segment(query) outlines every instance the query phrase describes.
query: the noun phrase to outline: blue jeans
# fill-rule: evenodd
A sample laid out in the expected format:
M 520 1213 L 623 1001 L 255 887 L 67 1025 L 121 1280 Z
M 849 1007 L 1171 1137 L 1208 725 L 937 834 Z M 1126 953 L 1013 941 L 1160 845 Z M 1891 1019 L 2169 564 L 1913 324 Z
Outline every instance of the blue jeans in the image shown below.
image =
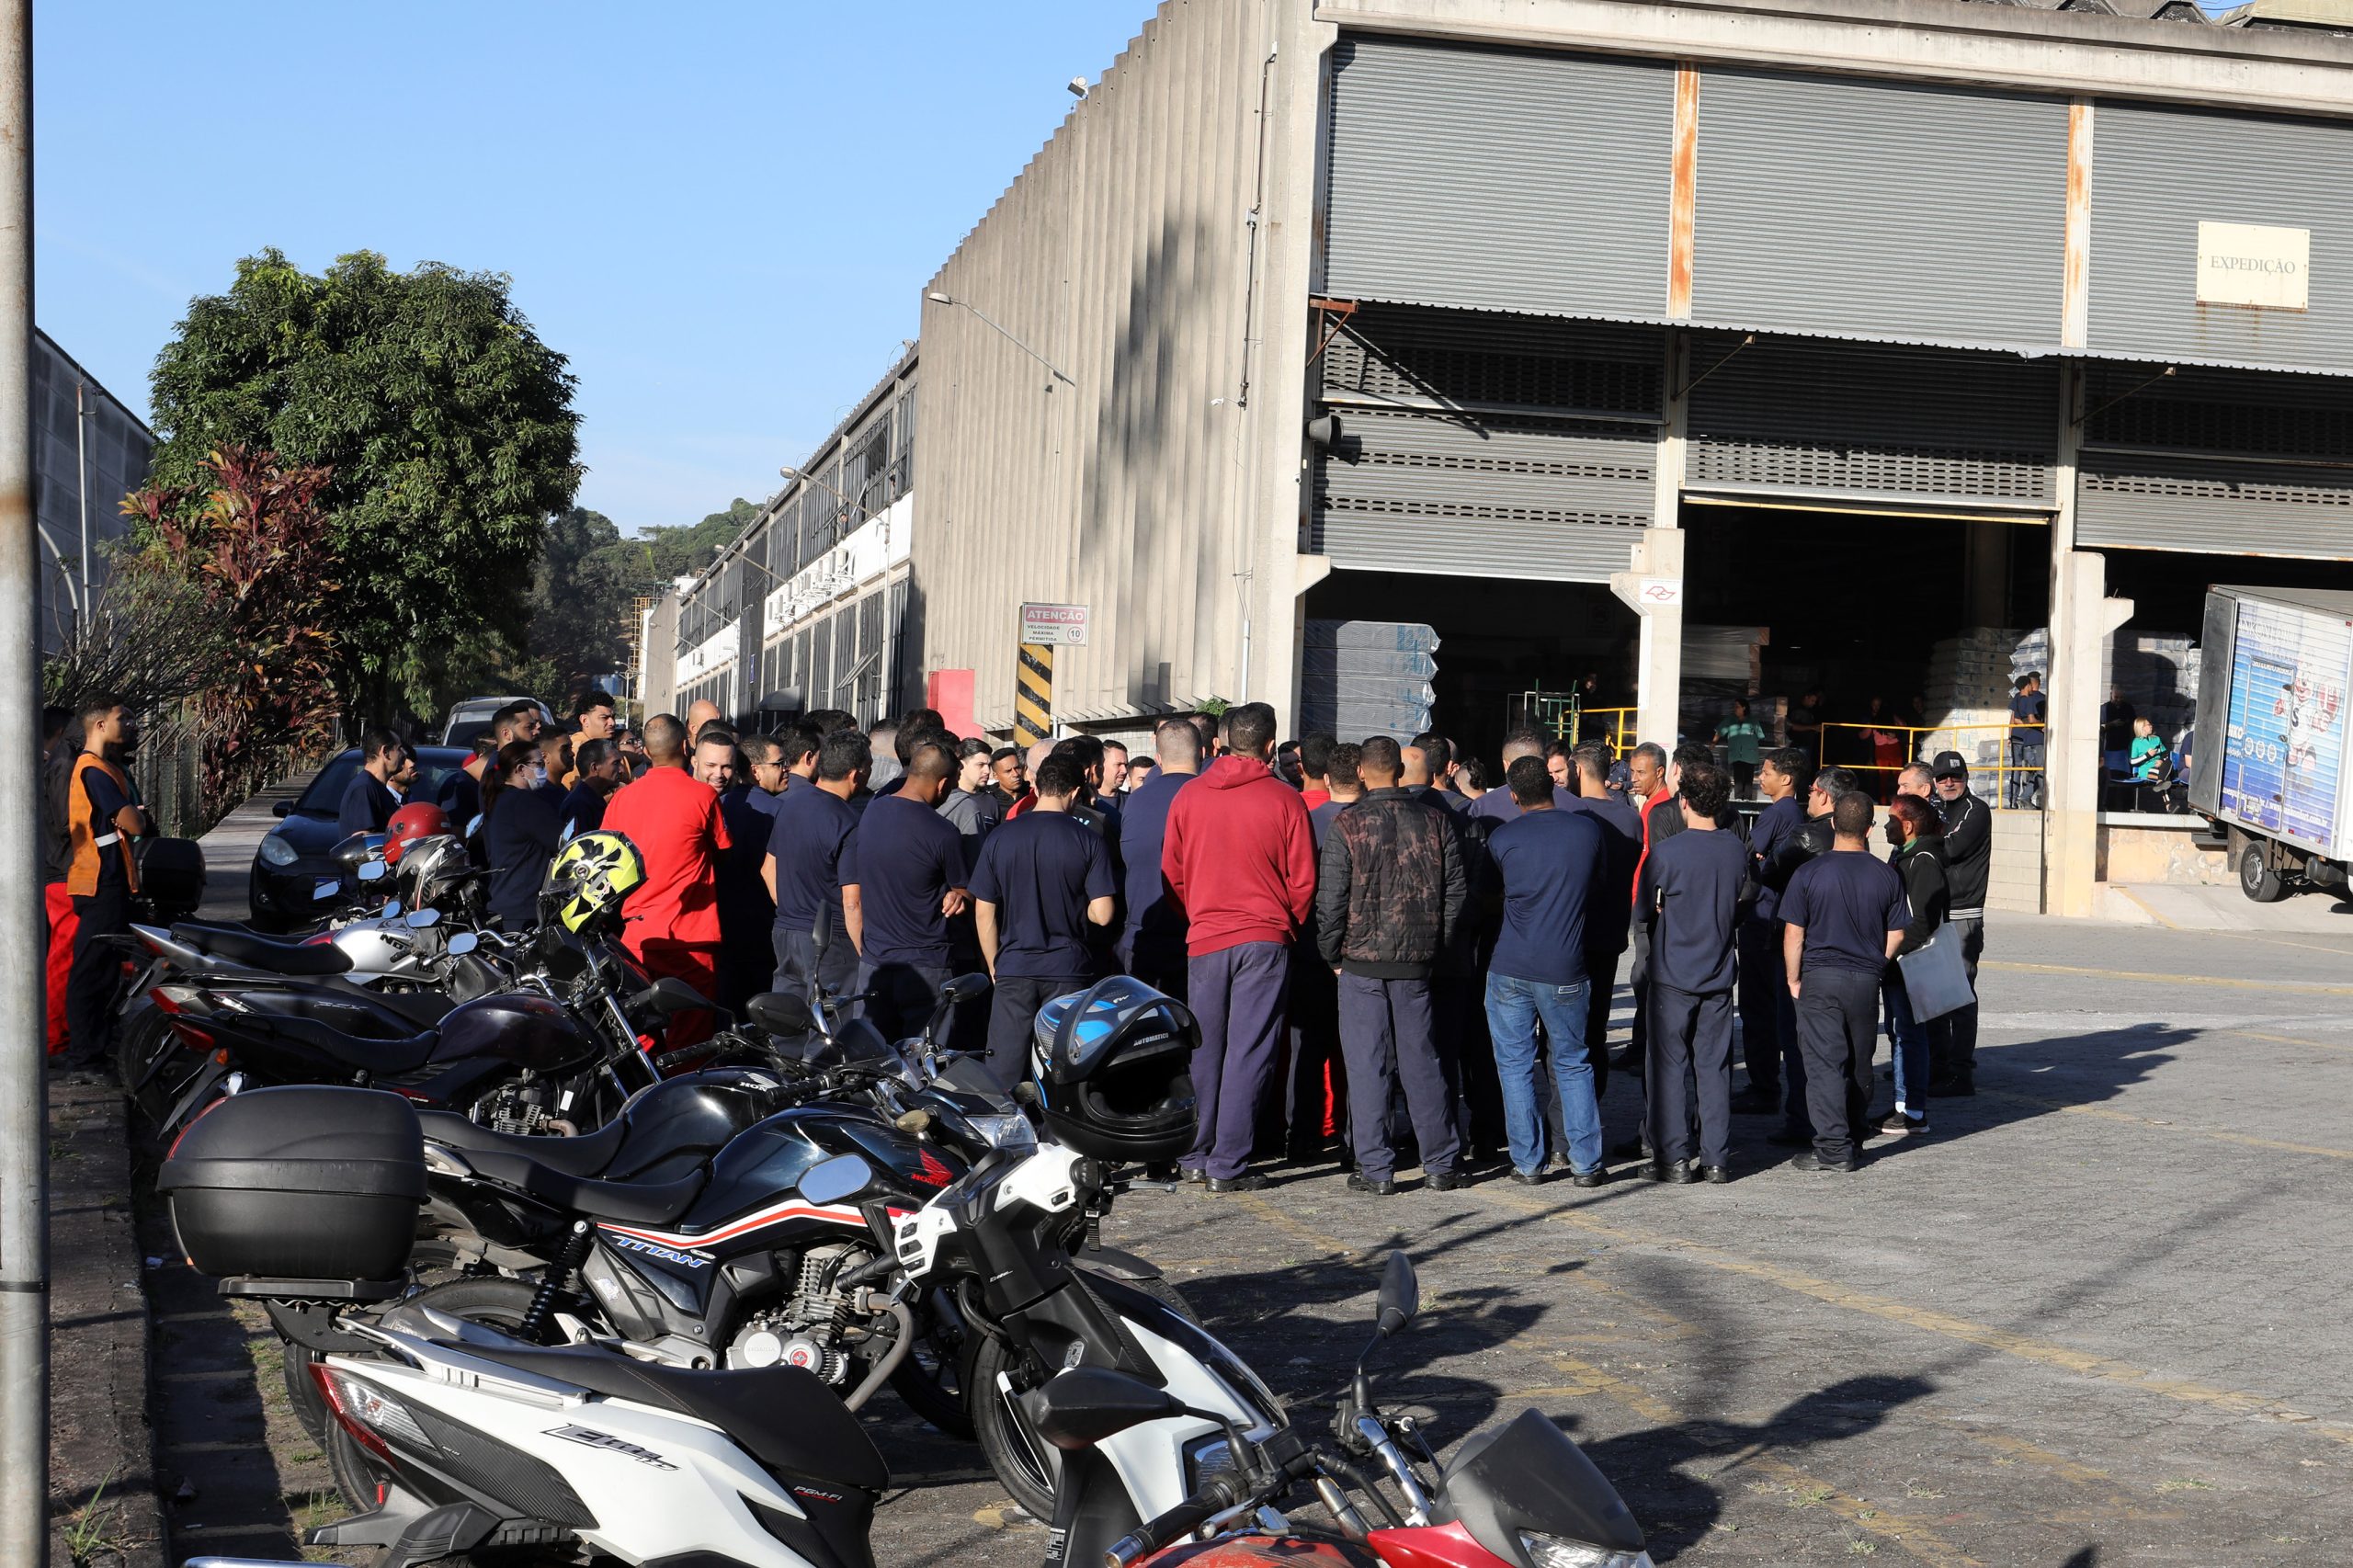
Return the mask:
M 1603 1131 L 1585 1047 L 1588 986 L 1585 982 L 1568 985 L 1543 983 L 1491 972 L 1487 982 L 1485 1004 L 1504 1100 L 1506 1138 L 1514 1168 L 1528 1175 L 1541 1171 L 1545 1157 L 1545 1130 L 1536 1075 L 1536 1026 L 1540 1017 L 1547 1038 L 1554 1082 L 1558 1088 L 1572 1171 L 1580 1175 L 1600 1167 L 1603 1157 Z
M 1927 1115 L 1930 1068 L 1929 1026 L 1916 1020 L 1900 971 L 1891 969 L 1883 983 L 1895 1079 L 1896 1107 L 1914 1118 Z

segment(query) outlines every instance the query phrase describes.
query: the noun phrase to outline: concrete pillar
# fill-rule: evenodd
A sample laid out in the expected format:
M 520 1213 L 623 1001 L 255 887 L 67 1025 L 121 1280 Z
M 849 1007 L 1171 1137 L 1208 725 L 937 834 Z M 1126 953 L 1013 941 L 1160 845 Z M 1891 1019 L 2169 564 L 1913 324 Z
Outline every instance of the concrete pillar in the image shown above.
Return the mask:
M 2131 616 L 2132 601 L 2105 597 L 2105 557 L 2075 549 L 2076 483 L 2084 391 L 2081 367 L 2070 364 L 2063 372 L 2059 449 L 2053 481 L 2057 501 L 2051 535 L 2050 669 L 2047 683 L 2044 797 L 2044 912 L 2086 917 L 2093 913 L 2097 872 L 2100 760 L 2097 737 L 2103 640 Z
M 1672 752 L 1677 737 L 1682 629 L 1685 534 L 1672 527 L 1646 528 L 1633 549 L 1633 570 L 1611 576 L 1612 592 L 1639 616 L 1636 731 L 1640 740 L 1655 742 Z

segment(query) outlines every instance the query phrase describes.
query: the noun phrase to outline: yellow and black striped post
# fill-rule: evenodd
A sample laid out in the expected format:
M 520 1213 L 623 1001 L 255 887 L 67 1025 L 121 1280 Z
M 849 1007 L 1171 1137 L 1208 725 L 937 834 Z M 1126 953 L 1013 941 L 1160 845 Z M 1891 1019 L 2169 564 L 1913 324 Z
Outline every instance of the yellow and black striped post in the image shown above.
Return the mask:
M 1049 737 L 1051 729 L 1053 644 L 1024 642 L 1018 645 L 1014 735 L 1016 744 L 1024 747 Z

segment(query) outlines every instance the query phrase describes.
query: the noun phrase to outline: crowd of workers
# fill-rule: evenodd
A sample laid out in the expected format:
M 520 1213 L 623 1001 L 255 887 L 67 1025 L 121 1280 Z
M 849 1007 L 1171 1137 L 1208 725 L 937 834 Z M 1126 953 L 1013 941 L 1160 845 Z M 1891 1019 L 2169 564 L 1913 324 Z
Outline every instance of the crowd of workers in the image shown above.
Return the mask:
M 1186 1000 L 1199 1021 L 1199 1140 L 1174 1175 L 1222 1193 L 1266 1185 L 1254 1162 L 1338 1158 L 1355 1189 L 1386 1195 L 1414 1165 L 1440 1191 L 1506 1162 L 1515 1180 L 1607 1181 L 1612 1154 L 1663 1182 L 1728 1181 L 1733 1115 L 1773 1115 L 1799 1168 L 1852 1171 L 1868 1137 L 1925 1131 L 1930 1096 L 1973 1092 L 1974 1005 L 1918 1020 L 1897 959 L 1936 939 L 1960 947 L 1973 988 L 1990 848 L 1990 817 L 1955 753 L 1903 767 L 1884 814 L 1853 772 L 1739 732 L 1728 771 L 1705 746 L 1576 744 L 1516 733 L 1493 770 L 1436 733 L 1343 744 L 1320 733 L 1278 746 L 1278 715 L 1265 703 L 1163 720 L 1146 755 L 1088 734 L 1017 748 L 953 735 L 929 709 L 863 731 L 848 712 L 817 711 L 776 733 L 738 733 L 706 702 L 621 735 L 611 699 L 591 692 L 559 734 L 529 701 L 499 710 L 465 766 L 441 778 L 434 805 L 489 866 L 488 910 L 513 929 L 529 926 L 545 866 L 567 835 L 602 827 L 625 833 L 646 863 L 624 940 L 651 975 L 680 977 L 727 1009 L 772 988 L 855 996 L 886 1038 L 912 1036 L 934 1017 L 951 976 L 984 967 L 995 981 L 988 1000 L 945 1017 L 948 1044 L 978 1052 L 1006 1081 L 1024 1071 L 1031 1023 L 1043 1003 L 1120 971 Z M 67 897 L 103 926 L 132 868 L 109 829 L 138 810 L 109 754 L 129 717 L 101 702 L 70 773 Z M 415 782 L 415 751 L 388 731 L 366 734 L 339 818 L 353 832 L 383 829 Z M 1642 1083 L 1642 1137 L 1606 1152 L 1599 1108 L 1612 1074 Z M 1883 1018 L 1894 1048 L 1894 1108 L 1872 1119 L 1873 1054 Z M 1626 1050 L 1608 1051 L 1621 967 L 1634 1001 Z M 1768 802 L 1751 823 L 1732 802 L 1750 784 Z M 1736 1038 L 1747 1084 L 1733 1094 Z

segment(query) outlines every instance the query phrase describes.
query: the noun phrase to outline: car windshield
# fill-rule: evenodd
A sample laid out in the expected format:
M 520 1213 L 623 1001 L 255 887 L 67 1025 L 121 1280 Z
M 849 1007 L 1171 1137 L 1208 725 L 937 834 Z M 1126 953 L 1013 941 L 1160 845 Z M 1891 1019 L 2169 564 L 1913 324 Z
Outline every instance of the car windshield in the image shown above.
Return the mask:
M 307 816 L 332 818 L 338 813 L 344 795 L 360 765 L 357 750 L 346 752 L 328 761 L 300 798 L 294 811 Z M 457 765 L 448 762 L 419 756 L 416 780 L 405 798 L 410 801 L 430 802 L 438 801 L 440 785 Z

